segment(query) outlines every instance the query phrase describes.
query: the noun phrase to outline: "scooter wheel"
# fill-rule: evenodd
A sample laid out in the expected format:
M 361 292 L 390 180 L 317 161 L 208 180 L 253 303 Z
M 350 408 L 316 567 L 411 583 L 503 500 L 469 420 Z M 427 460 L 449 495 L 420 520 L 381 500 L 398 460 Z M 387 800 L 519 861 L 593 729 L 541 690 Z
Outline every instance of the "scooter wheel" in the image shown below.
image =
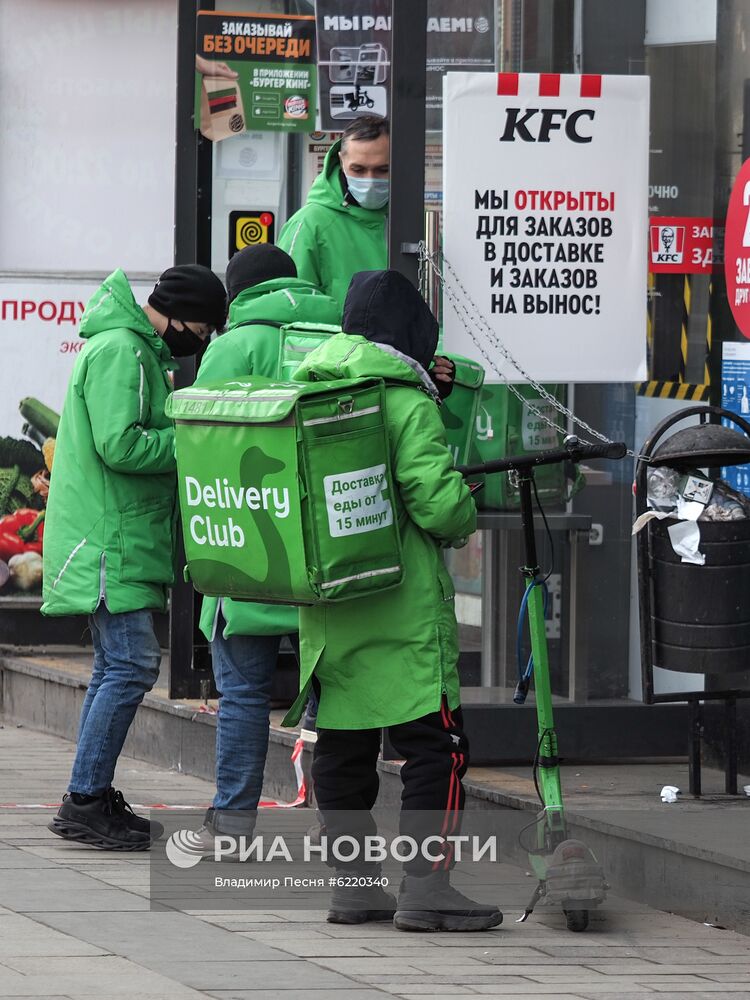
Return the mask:
M 589 923 L 589 911 L 585 909 L 578 909 L 574 910 L 564 910 L 566 918 L 567 929 L 573 932 L 580 932 L 585 931 Z

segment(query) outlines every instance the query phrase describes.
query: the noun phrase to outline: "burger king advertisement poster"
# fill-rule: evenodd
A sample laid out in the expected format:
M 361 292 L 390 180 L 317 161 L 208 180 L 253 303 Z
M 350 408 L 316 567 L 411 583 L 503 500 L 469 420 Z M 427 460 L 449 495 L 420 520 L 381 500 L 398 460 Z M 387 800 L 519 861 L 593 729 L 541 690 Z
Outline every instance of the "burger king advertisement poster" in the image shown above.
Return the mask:
M 206 138 L 216 141 L 248 131 L 297 131 L 308 133 L 314 129 L 316 111 L 315 18 L 311 16 L 257 14 L 240 14 L 216 11 L 199 11 L 197 15 L 197 31 L 195 121 Z

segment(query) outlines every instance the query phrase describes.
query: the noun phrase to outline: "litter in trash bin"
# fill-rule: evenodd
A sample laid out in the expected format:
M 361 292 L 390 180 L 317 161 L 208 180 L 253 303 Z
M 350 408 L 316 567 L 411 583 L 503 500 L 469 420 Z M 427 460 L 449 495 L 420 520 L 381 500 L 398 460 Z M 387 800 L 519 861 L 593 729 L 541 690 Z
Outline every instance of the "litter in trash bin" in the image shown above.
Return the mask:
M 669 512 L 665 511 L 648 510 L 639 516 L 634 523 L 632 529 L 632 535 L 636 535 L 650 521 L 655 519 L 660 520 L 673 516 Z
M 653 509 L 669 511 L 676 508 L 677 502 L 680 473 L 673 469 L 666 467 L 656 467 L 648 472 L 647 483 L 648 506 Z
M 714 488 L 714 483 L 710 480 L 702 476 L 694 475 L 686 475 L 680 479 L 679 488 L 679 492 L 684 501 L 695 501 L 703 507 L 710 501 Z
M 704 566 L 705 556 L 700 550 L 700 528 L 697 522 L 706 521 L 712 522 L 742 520 L 750 517 L 750 500 L 722 480 L 712 481 L 696 471 L 682 472 L 666 466 L 658 466 L 648 471 L 647 479 L 647 501 L 649 509 L 638 517 L 633 525 L 632 534 L 636 534 L 652 519 L 674 518 L 678 523 L 669 526 L 668 531 L 674 552 L 680 556 L 682 562 Z
M 681 557 L 681 562 L 699 565 L 705 565 L 705 555 L 699 551 L 700 539 L 700 529 L 697 523 L 697 518 L 690 518 L 682 520 L 668 527 L 668 532 L 674 552 Z
M 731 496 L 722 494 L 717 492 L 713 498 L 711 503 L 706 507 L 703 519 L 711 521 L 744 520 L 748 516 L 741 503 Z
M 703 519 L 708 520 L 738 520 L 750 518 L 750 498 L 731 487 L 725 480 L 719 480 L 714 485 L 714 491 L 710 503 L 707 507 Z
M 677 787 L 668 785 L 663 787 L 660 794 L 661 800 L 664 803 L 673 803 L 678 801 L 678 796 L 681 790 Z
M 698 473 L 682 474 L 677 469 L 661 466 L 649 470 L 647 480 L 647 503 L 651 510 L 676 516 L 681 519 L 692 519 L 693 503 L 702 507 L 699 520 L 737 520 L 750 517 L 750 499 L 732 488 L 723 479 L 713 482 Z M 686 516 L 680 512 L 687 509 Z
M 677 519 L 696 522 L 703 514 L 705 510 L 705 505 L 697 500 L 686 500 L 679 496 L 676 512 Z

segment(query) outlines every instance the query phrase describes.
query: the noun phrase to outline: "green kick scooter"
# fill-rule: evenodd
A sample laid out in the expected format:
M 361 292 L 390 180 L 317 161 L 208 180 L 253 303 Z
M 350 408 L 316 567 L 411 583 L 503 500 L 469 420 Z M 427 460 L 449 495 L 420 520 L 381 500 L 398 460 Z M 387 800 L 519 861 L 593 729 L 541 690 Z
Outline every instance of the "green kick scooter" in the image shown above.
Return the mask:
M 584 931 L 589 924 L 589 910 L 603 902 L 608 887 L 601 866 L 590 849 L 583 842 L 568 837 L 561 785 L 557 735 L 554 724 L 545 617 L 546 585 L 541 577 L 537 558 L 532 499 L 535 466 L 602 458 L 621 459 L 627 452 L 623 443 L 581 444 L 576 436 L 565 437 L 565 449 L 518 456 L 458 468 L 464 476 L 512 473 L 520 494 L 520 510 L 525 551 L 525 564 L 521 570 L 526 586 L 519 616 L 519 680 L 514 696 L 515 704 L 524 704 L 533 676 L 538 728 L 538 740 L 534 763 L 534 781 L 542 806 L 536 821 L 537 846 L 529 851 L 530 864 L 539 881 L 534 893 L 518 923 L 527 920 L 539 900 L 561 904 L 569 931 Z M 528 611 L 531 653 L 525 669 L 520 658 L 522 629 L 525 611 Z

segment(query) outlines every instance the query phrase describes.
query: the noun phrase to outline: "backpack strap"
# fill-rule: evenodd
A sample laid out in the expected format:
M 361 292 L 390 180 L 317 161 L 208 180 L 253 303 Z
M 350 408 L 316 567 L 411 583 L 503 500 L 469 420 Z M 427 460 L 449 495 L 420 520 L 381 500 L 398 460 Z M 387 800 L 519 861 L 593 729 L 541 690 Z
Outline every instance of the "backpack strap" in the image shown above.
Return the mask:
M 442 400 L 430 391 L 423 383 L 417 384 L 411 381 L 394 378 L 384 378 L 383 381 L 386 386 L 390 385 L 410 388 L 421 392 L 429 398 L 439 406 L 442 405 Z
M 268 326 L 280 329 L 286 324 L 277 321 L 258 319 L 253 319 L 239 324 L 231 329 L 238 329 L 254 325 L 259 325 Z
M 302 321 L 294 321 L 286 323 L 276 321 L 260 319 L 253 319 L 236 325 L 231 329 L 238 329 L 254 325 L 261 325 L 273 327 L 279 329 L 287 328 L 292 332 L 303 334 L 308 333 L 319 333 L 332 335 L 341 332 L 341 327 L 333 324 L 315 323 L 310 323 Z

